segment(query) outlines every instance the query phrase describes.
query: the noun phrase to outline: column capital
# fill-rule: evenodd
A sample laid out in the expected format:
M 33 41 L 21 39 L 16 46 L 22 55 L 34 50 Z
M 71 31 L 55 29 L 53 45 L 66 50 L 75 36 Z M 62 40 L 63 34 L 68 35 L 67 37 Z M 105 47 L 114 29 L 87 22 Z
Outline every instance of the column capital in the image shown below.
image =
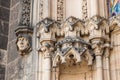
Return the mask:
M 41 46 L 40 51 L 43 52 L 44 58 L 50 58 L 52 54 L 53 50 L 54 52 L 54 47 L 52 43 L 49 41 L 45 41 L 41 43 Z
M 92 48 L 94 52 L 95 55 L 98 56 L 102 56 L 103 55 L 104 45 L 104 41 L 100 39 L 94 39 L 90 42 L 92 43 Z

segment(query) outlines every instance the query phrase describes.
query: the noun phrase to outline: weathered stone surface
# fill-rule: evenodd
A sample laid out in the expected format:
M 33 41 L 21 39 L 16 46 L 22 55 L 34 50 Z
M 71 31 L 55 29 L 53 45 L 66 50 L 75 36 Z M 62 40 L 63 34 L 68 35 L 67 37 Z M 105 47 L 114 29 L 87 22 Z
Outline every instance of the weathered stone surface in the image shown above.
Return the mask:
M 12 0 L 0 0 L 0 5 L 7 8 L 10 8 L 10 1 Z
M 8 40 L 9 42 L 16 39 L 15 30 L 16 27 L 18 23 L 16 20 L 13 24 L 10 24 L 9 28 L 10 27 L 9 31 L 10 35 L 9 33 L 9 39 Z
M 17 5 L 20 0 L 11 0 L 10 7 L 12 7 L 16 5 L 16 3 Z
M 6 59 L 7 57 L 6 52 L 7 54 L 6 50 L 0 49 L 0 64 L 2 65 L 6 65 Z
M 7 54 L 7 63 L 8 63 L 15 60 L 19 55 L 18 54 L 16 45 L 16 41 L 14 41 L 16 40 L 12 41 L 9 43 L 8 44 L 8 48 L 9 52 Z
M 19 15 L 19 10 L 20 6 L 19 3 L 17 4 L 13 7 L 11 8 L 10 13 L 10 24 L 17 23 L 14 21 L 19 20 L 18 17 L 19 19 L 18 15 L 19 17 L 18 13 Z M 16 24 L 16 26 L 17 26 L 17 25 Z
M 5 75 L 6 65 L 7 51 L 6 53 L 7 48 L 8 38 L 9 22 L 9 18 L 10 10 L 9 11 L 10 7 L 10 0 L 4 0 L 0 0 L 0 80 L 5 80 Z M 7 1 L 7 3 L 5 2 Z
M 112 25 L 111 22 L 112 20 L 107 20 L 99 16 L 95 16 L 91 18 L 88 17 L 90 17 L 97 14 L 97 15 L 101 14 L 105 14 L 105 9 L 102 10 L 100 6 L 103 5 L 104 0 L 100 0 L 98 3 L 98 0 L 93 0 L 93 3 L 89 0 L 82 0 L 85 1 L 83 5 L 72 6 L 67 4 L 75 4 L 79 3 L 80 0 L 75 0 L 75 2 L 71 0 L 34 0 L 33 7 L 32 5 L 33 12 L 31 9 L 31 19 L 32 19 L 30 23 L 29 24 L 30 17 L 29 12 L 30 14 L 30 3 L 26 4 L 28 0 L 11 0 L 10 18 L 9 39 L 8 46 L 7 65 L 6 76 L 6 80 L 79 80 L 119 80 L 120 76 L 120 66 L 119 62 L 120 58 L 120 45 L 120 31 L 119 16 L 117 16 L 113 17 L 117 20 L 113 20 Z M 40 23 L 35 28 L 33 36 L 34 36 L 32 41 L 33 43 L 32 47 L 32 52 L 26 52 L 27 54 L 23 56 L 22 54 L 22 56 L 18 54 L 20 50 L 19 48 L 17 52 L 16 42 L 16 38 L 14 30 L 18 27 L 20 19 L 23 19 L 24 24 L 22 24 L 23 26 L 32 24 L 34 27 L 39 20 L 39 19 L 43 19 Z M 72 17 L 68 18 L 63 22 L 61 21 L 67 17 L 69 15 L 74 15 L 79 18 L 82 14 L 84 19 L 89 18 L 86 22 L 77 18 Z M 24 7 L 23 7 L 22 11 L 22 17 L 19 17 L 19 13 L 20 7 L 21 5 L 20 1 L 25 1 L 22 3 Z M 8 34 L 3 32 L 1 32 L 5 29 L 1 25 L 0 29 L 1 28 L 0 32 L 6 35 Z M 51 19 L 47 18 L 44 19 L 42 18 L 46 17 L 44 16 L 49 17 L 56 19 L 56 21 Z M 83 10 L 81 11 L 77 9 L 83 6 Z M 24 34 L 30 34 L 26 31 L 24 31 Z M 4 65 L 3 64 L 1 69 L 4 70 L 4 69 Z M 52 63 L 56 62 L 54 67 Z M 0 79 L 3 79 L 3 75 L 1 77 Z M 78 14 L 79 15 L 75 15 L 75 13 L 78 13 Z M 56 22 L 58 21 L 62 22 L 60 23 Z M 22 48 L 25 46 L 19 46 Z M 1 74 L 4 74 L 4 71 Z M 9 6 L 7 5 L 5 4 L 5 6 Z M 84 13 L 80 13 L 78 12 L 82 12 Z M 113 46 L 112 50 L 111 46 Z M 19 32 L 22 33 L 23 35 L 23 32 Z M 6 62 L 1 61 L 4 63 Z M 87 64 L 90 63 L 90 65 Z M 6 25 L 8 24 L 3 24 Z
M 5 8 L 1 7 L 0 8 L 0 19 L 7 21 L 9 21 L 9 10 Z
M 3 49 L 7 49 L 7 47 L 8 37 L 0 35 L 0 48 Z
M 0 63 L 0 80 L 5 80 L 5 65 L 1 65 Z
M 9 24 L 8 22 L 1 20 L 0 21 L 0 34 L 4 34 L 2 35 L 8 36 Z

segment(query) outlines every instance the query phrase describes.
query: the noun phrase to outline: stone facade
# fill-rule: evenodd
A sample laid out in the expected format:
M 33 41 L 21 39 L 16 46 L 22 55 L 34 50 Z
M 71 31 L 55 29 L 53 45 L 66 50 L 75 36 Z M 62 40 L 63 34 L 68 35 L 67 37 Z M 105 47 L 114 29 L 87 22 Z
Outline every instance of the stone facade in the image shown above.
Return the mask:
M 8 37 L 9 25 L 9 21 L 10 7 L 10 0 L 0 0 L 0 80 L 5 80 L 5 74 L 6 60 L 7 49 Z
M 120 42 L 120 15 L 118 15 L 108 18 L 107 0 L 93 0 L 93 2 L 90 0 L 75 0 L 77 1 L 69 0 L 11 0 L 10 9 L 9 28 L 8 41 L 7 50 L 0 50 L 0 80 L 115 80 L 119 80 L 120 74 L 119 56 L 120 56 L 119 50 Z M 6 71 L 4 70 L 6 65 Z M 6 74 L 4 79 L 4 74 Z M 8 54 L 7 55 L 2 54 Z

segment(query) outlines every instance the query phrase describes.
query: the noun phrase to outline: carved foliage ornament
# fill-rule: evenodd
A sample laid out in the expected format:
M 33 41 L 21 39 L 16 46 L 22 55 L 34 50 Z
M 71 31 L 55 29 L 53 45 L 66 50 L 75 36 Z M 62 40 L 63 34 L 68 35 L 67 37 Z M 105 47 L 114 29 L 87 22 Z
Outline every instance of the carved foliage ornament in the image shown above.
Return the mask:
M 64 15 L 64 0 L 57 0 L 57 21 L 62 21 L 63 19 L 63 15 L 64 17 L 63 13 Z
M 51 42 L 42 42 L 40 50 L 41 50 L 42 53 L 43 51 L 44 57 L 44 58 L 51 57 L 52 53 L 54 50 L 54 48 Z
M 40 0 L 40 20 L 43 19 L 43 1 L 45 0 Z
M 94 16 L 90 19 L 85 23 L 85 22 L 73 17 L 66 19 L 66 21 L 61 24 L 59 24 L 60 27 L 56 26 L 58 25 L 52 25 L 56 22 L 51 22 L 51 20 L 47 19 L 47 20 L 45 19 L 40 22 L 38 27 L 37 32 L 38 33 L 42 36 L 38 37 L 39 39 L 43 38 L 43 40 L 41 41 L 39 41 L 42 53 L 48 53 L 53 51 L 52 47 L 54 48 L 53 46 L 55 46 L 54 52 L 55 53 L 52 58 L 53 58 L 53 65 L 58 65 L 56 64 L 60 62 L 64 63 L 66 60 L 67 59 L 74 60 L 76 62 L 80 62 L 81 56 L 85 56 L 85 58 L 88 62 L 88 65 L 92 65 L 92 61 L 94 57 L 94 55 L 99 56 L 103 54 L 104 50 L 104 43 L 105 45 L 106 41 L 109 41 L 109 25 L 107 20 L 101 17 L 97 16 Z M 89 39 L 89 43 L 85 41 L 84 40 L 84 39 L 81 39 L 81 37 L 84 38 L 84 36 L 87 36 Z M 56 36 L 57 30 L 59 30 L 60 34 L 59 37 L 57 34 Z M 89 35 L 84 34 L 85 33 L 89 33 L 88 32 L 91 34 Z M 82 36 L 79 34 L 83 33 Z M 53 42 L 52 44 L 48 42 Z M 82 30 L 83 32 L 81 32 Z M 108 36 L 108 40 L 107 38 Z M 55 42 L 54 40 L 55 38 Z M 51 47 L 49 47 L 50 45 Z M 78 56 L 79 54 L 79 58 Z M 41 32 L 42 31 L 44 32 Z M 43 44 L 44 43 L 46 44 Z
M 22 6 L 21 11 L 21 15 L 20 26 L 24 26 L 22 25 L 26 26 L 29 26 L 30 24 L 30 8 L 31 2 L 30 1 L 32 0 L 22 0 L 21 3 Z
M 87 0 L 83 0 L 82 4 L 82 8 L 83 20 L 86 20 L 88 18 L 87 5 Z
M 109 27 L 108 22 L 105 18 L 98 16 L 94 16 L 90 19 L 88 20 L 90 21 L 86 22 L 87 26 L 86 24 L 87 27 L 86 28 L 89 32 L 89 36 L 90 34 L 89 38 L 91 39 L 97 37 L 107 38 L 106 37 L 106 35 L 109 35 Z

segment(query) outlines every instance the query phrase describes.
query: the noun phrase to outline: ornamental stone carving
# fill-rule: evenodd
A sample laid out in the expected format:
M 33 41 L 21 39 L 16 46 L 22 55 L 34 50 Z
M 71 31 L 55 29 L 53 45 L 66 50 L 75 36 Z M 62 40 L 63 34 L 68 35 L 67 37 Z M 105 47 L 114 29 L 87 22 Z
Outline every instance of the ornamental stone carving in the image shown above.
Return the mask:
M 83 20 L 86 20 L 88 17 L 87 4 L 87 0 L 83 0 L 82 3 L 82 8 Z
M 51 55 L 54 50 L 54 45 L 52 44 L 54 44 L 56 40 L 57 30 L 57 26 L 59 23 L 51 19 L 47 18 L 44 19 L 37 24 L 37 36 L 39 41 L 40 47 L 39 45 L 39 49 L 43 54 L 45 58 L 47 57 L 51 57 Z
M 109 28 L 107 20 L 105 18 L 98 16 L 93 16 L 87 23 L 86 21 L 87 25 L 86 24 L 87 27 L 90 35 L 89 38 L 91 39 L 97 37 L 105 38 L 107 33 L 108 35 L 109 33 Z
M 44 19 L 43 18 L 43 2 L 45 1 L 41 0 L 40 1 L 40 20 Z
M 64 16 L 64 0 L 57 0 L 57 21 L 59 21 L 59 22 L 63 20 Z
M 51 72 L 52 74 L 51 69 L 55 68 L 54 69 L 54 70 L 59 69 L 62 65 L 65 67 L 76 67 L 82 65 L 89 67 L 90 65 L 96 72 L 96 76 L 101 80 L 102 80 L 103 76 L 102 74 L 103 70 L 103 65 L 102 63 L 104 58 L 106 60 L 105 64 L 109 65 L 109 55 L 111 46 L 110 37 L 110 32 L 112 29 L 112 27 L 109 27 L 109 22 L 105 18 L 98 16 L 94 16 L 88 20 L 85 21 L 85 22 L 79 19 L 72 16 L 71 16 L 64 21 L 65 22 L 59 23 L 49 18 L 46 18 L 40 21 L 37 25 L 36 34 L 38 41 L 39 50 L 38 51 L 39 54 L 42 54 L 43 60 L 43 61 L 47 63 L 42 65 L 45 67 L 45 75 L 49 76 L 49 80 L 50 78 Z M 58 73 L 54 72 L 55 74 L 55 75 L 59 76 L 60 71 L 56 72 Z M 114 25 L 115 23 L 113 19 Z M 109 74 L 109 73 L 110 72 L 106 73 Z M 111 25 L 113 25 L 112 23 Z M 48 73 L 49 71 L 49 75 Z M 109 70 L 109 67 L 108 68 Z
M 29 40 L 30 42 L 30 40 L 27 35 L 19 35 L 16 42 L 18 51 L 20 51 L 20 55 L 25 55 L 25 53 L 27 53 L 31 51 L 31 46 Z
M 109 20 L 110 29 L 111 33 L 113 31 L 119 30 L 120 26 L 119 28 L 120 24 L 120 15 L 118 15 L 111 17 Z
M 20 19 L 19 26 L 24 26 L 22 25 L 27 26 L 31 25 L 30 24 L 30 10 L 31 0 L 22 0 L 20 1 L 21 5 L 20 3 L 21 7 L 21 8 L 20 12 L 21 10 L 20 15 Z
M 53 50 L 54 52 L 54 47 L 50 41 L 45 41 L 41 43 L 41 48 L 39 49 L 43 52 L 44 58 L 51 57 Z
M 49 40 L 56 41 L 56 40 L 55 36 L 57 32 L 56 33 L 57 29 L 56 31 L 57 27 L 57 24 L 59 24 L 55 21 L 51 19 L 47 18 L 44 19 L 40 22 L 37 24 L 37 37 L 39 37 L 40 41 L 40 42 L 44 40 Z
M 61 32 L 65 37 L 79 37 L 85 34 L 86 34 L 84 25 L 84 21 L 81 20 L 72 16 L 68 18 L 67 18 L 65 22 L 61 24 L 62 29 Z
M 84 39 L 78 38 L 76 38 L 68 37 L 56 43 L 57 50 L 54 57 L 53 62 L 53 66 L 56 67 L 58 63 L 66 63 L 66 61 L 71 60 L 73 60 L 75 64 L 78 63 L 80 63 L 82 61 L 82 57 L 84 57 L 84 59 L 88 61 L 88 65 L 92 65 L 93 55 L 93 53 L 89 51 L 88 47 L 90 47 L 90 44 L 83 40 Z
M 23 56 L 31 52 L 32 48 L 32 28 L 24 27 L 19 27 L 14 31 L 16 32 L 17 40 L 16 39 L 17 50 L 18 50 L 20 55 Z

